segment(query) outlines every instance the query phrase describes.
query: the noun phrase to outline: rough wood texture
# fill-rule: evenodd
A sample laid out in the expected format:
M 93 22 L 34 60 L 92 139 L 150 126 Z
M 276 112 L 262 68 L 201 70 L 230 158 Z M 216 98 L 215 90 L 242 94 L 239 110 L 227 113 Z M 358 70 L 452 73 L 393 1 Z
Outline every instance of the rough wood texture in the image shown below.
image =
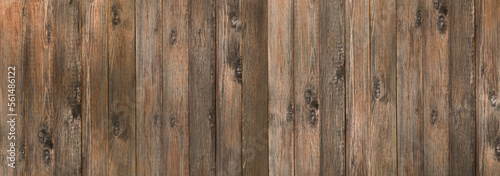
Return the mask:
M 82 82 L 81 78 L 82 72 L 81 54 L 82 42 L 82 25 L 80 19 L 82 12 L 81 5 L 82 1 L 78 0 L 70 1 L 54 1 L 55 32 L 54 33 L 54 97 L 54 146 L 53 151 L 54 157 L 50 162 L 54 162 L 55 170 L 54 175 L 81 175 L 82 169 L 81 165 L 82 133 L 81 127 L 82 125 Z
M 189 109 L 188 86 L 188 61 L 189 63 L 188 52 L 189 33 L 188 24 L 188 1 L 184 0 L 168 0 L 163 2 L 163 87 L 163 114 L 164 118 L 163 125 L 164 129 L 163 146 L 164 150 L 162 158 L 166 160 L 164 167 L 166 175 L 185 176 L 189 175 L 189 122 L 188 113 Z
M 290 176 L 294 176 L 294 144 L 295 146 L 294 124 L 295 114 L 294 116 L 293 77 L 293 30 L 293 0 L 269 0 L 268 4 L 268 73 L 269 87 L 268 91 L 269 95 L 268 99 L 269 113 L 269 175 L 274 176 L 286 175 Z
M 345 44 L 344 32 L 345 28 L 344 17 L 345 4 L 343 0 L 320 0 L 319 17 L 319 36 L 321 36 L 319 42 L 319 52 L 320 66 L 319 77 L 320 107 L 321 120 L 320 175 L 337 175 L 341 176 L 345 175 L 345 120 L 345 52 Z
M 424 128 L 424 175 L 449 175 L 450 154 L 449 151 L 450 146 L 449 139 L 450 104 L 449 97 L 450 93 L 449 52 L 449 39 L 448 41 L 449 25 L 448 10 L 449 4 L 449 0 L 438 0 L 434 1 L 427 1 L 423 2 L 423 9 L 422 13 L 423 27 L 423 75 L 424 109 L 423 108 Z
M 398 175 L 423 175 L 424 167 L 424 148 L 423 142 L 424 138 L 423 102 L 422 71 L 422 27 L 422 0 L 399 0 L 397 3 L 397 15 L 398 19 L 397 24 L 397 91 L 397 138 L 398 144 L 397 148 L 398 154 Z
M 26 52 L 27 66 L 26 73 L 27 77 L 26 84 L 28 85 L 26 91 L 26 106 L 27 136 L 26 155 L 29 156 L 26 175 L 54 175 L 54 154 L 53 150 L 54 144 L 54 90 L 53 86 L 54 78 L 54 19 L 54 12 L 53 1 L 49 0 L 45 1 L 32 0 L 27 1 L 26 20 Z
M 137 175 L 165 175 L 165 163 L 166 158 L 163 158 L 165 151 L 163 147 L 164 133 L 164 120 L 166 120 L 162 111 L 162 53 L 162 11 L 161 0 L 136 0 L 136 74 L 137 83 L 136 87 L 137 105 L 136 103 L 137 124 L 137 142 L 136 146 L 137 166 Z
M 369 12 L 369 0 L 346 0 L 346 30 L 345 28 L 346 36 L 346 103 L 346 175 L 368 175 L 370 150 L 369 145 L 369 123 L 370 117 L 369 115 L 371 107 L 370 100 L 371 93 L 370 88 L 370 55 Z
M 0 157 L 3 161 L 0 161 L 0 175 L 13 175 L 11 176 L 25 175 L 26 169 L 26 123 L 25 111 L 26 99 L 26 70 L 25 44 L 26 18 L 26 2 L 22 0 L 7 0 L 0 2 L 0 16 L 3 18 L 0 21 L 0 56 L 1 60 L 0 75 L 1 84 L 0 91 L 0 113 L 3 118 L 0 124 L 0 131 L 2 135 L 0 137 L 0 149 L 1 147 Z M 13 97 L 9 95 L 10 93 L 15 93 L 15 100 L 14 111 L 10 111 L 8 105 L 13 102 L 7 100 Z M 14 76 L 15 83 L 14 92 L 9 91 L 8 83 L 10 82 L 9 76 Z M 15 143 L 14 149 L 15 159 L 14 163 L 7 157 L 11 157 L 11 153 L 12 143 Z M 15 122 L 14 127 L 16 131 L 11 131 L 13 125 L 7 122 L 13 119 Z M 7 116 L 7 114 L 17 114 L 17 116 Z M 15 71 L 14 75 L 7 73 L 11 71 Z M 9 69 L 9 67 L 14 67 L 15 70 Z M 12 138 L 12 132 L 14 132 L 14 138 Z M 13 164 L 11 168 L 8 164 Z
M 294 6 L 294 81 L 295 113 L 296 117 L 295 126 L 295 159 L 295 175 L 319 175 L 320 171 L 320 131 L 321 121 L 320 110 L 319 63 L 319 27 L 318 23 L 319 11 L 319 1 L 295 0 Z
M 107 37 L 107 0 L 98 0 L 94 1 L 82 1 L 82 23 L 83 27 L 82 42 L 82 77 L 83 81 L 82 106 L 82 175 L 108 175 L 108 162 L 103 162 L 108 160 L 108 95 L 108 70 Z
M 108 108 L 108 147 L 109 156 L 108 160 L 109 164 L 109 175 L 136 175 L 136 58 L 135 5 L 134 1 L 124 0 L 108 0 L 108 87 Z
M 215 115 L 216 97 L 215 93 L 216 89 L 215 78 L 216 74 L 215 41 L 215 0 L 189 0 L 189 13 L 189 71 L 189 150 L 189 172 L 191 176 L 197 176 L 202 175 L 211 176 L 215 176 L 216 158 L 215 154 L 216 150 L 216 130 Z
M 235 175 L 242 175 L 242 126 L 241 128 L 242 120 L 242 65 L 241 40 L 242 32 L 245 26 L 241 20 L 241 12 L 239 0 L 219 0 L 216 5 L 217 11 L 216 23 L 217 31 L 216 47 L 217 65 L 216 71 L 217 97 L 216 113 L 217 113 L 216 121 L 217 125 L 216 152 L 216 170 L 218 176 Z
M 500 43 L 500 34 L 499 30 L 500 24 L 499 12 L 500 6 L 500 2 L 495 0 L 476 0 L 476 58 L 476 106 L 477 142 L 476 146 L 477 162 L 477 175 L 494 175 L 500 173 L 500 106 L 498 100 L 500 85 L 499 79 L 500 75 L 500 50 L 498 50 Z

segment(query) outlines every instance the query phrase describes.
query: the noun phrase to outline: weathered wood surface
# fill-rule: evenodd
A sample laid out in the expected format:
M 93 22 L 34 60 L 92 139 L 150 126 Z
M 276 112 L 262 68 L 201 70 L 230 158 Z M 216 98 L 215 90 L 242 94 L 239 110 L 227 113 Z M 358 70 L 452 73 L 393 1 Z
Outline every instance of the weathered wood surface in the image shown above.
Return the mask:
M 497 99 L 500 85 L 499 14 L 500 3 L 495 0 L 177 0 L 3 0 L 0 4 L 0 114 L 0 175 L 292 175 L 498 175 L 500 166 L 500 117 Z M 8 87 L 7 72 L 9 66 L 16 66 L 16 170 L 8 167 Z

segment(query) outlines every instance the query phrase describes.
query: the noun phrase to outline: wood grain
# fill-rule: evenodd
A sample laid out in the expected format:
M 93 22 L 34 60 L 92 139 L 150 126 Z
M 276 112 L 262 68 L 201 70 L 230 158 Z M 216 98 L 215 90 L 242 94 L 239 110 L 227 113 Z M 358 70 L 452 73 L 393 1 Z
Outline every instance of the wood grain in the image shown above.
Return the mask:
M 319 9 L 319 1 L 295 0 L 294 3 L 294 64 L 294 94 L 295 100 L 294 102 L 296 118 L 295 125 L 295 159 L 295 175 L 319 175 L 320 171 L 320 130 L 321 122 L 320 110 L 319 73 L 319 27 L 318 23 Z
M 499 16 L 500 2 L 493 0 L 475 0 L 475 9 L 476 19 L 475 23 L 476 31 L 476 53 L 475 57 L 476 63 L 476 116 L 476 122 L 477 126 L 476 130 L 477 138 L 476 150 L 477 170 L 476 175 L 494 175 L 500 173 L 500 107 L 497 100 L 500 89 L 500 84 L 499 80 L 500 74 L 500 52 L 498 48 L 500 45 L 500 36 L 499 34 L 500 20 Z
M 191 0 L 188 2 L 189 14 L 188 20 L 189 26 L 189 84 L 189 158 L 189 174 L 192 176 L 204 175 L 211 176 L 215 176 L 216 172 L 216 125 L 215 121 L 216 91 L 215 77 L 216 68 L 215 19 L 215 0 Z
M 136 106 L 137 122 L 137 142 L 136 146 L 137 166 L 137 175 L 165 175 L 165 161 L 167 159 L 162 157 L 165 151 L 163 147 L 164 133 L 164 116 L 162 112 L 162 60 L 163 56 L 162 49 L 162 11 L 161 0 L 156 0 L 152 1 L 146 0 L 137 0 L 136 3 L 136 64 L 136 87 L 137 102 Z
M 108 18 L 107 22 L 108 30 L 108 127 L 108 164 L 108 171 L 109 175 L 135 175 L 137 170 L 136 167 L 136 138 L 137 134 L 136 129 L 136 61 L 135 2 L 126 0 L 108 0 Z
M 345 107 L 346 103 L 345 78 L 345 40 L 344 35 L 345 25 L 344 20 L 345 2 L 342 0 L 321 0 L 319 10 L 319 36 L 321 36 L 319 40 L 319 57 L 320 63 L 319 78 L 320 106 L 321 122 L 320 171 L 320 175 L 345 175 L 345 163 L 346 159 L 345 154 L 346 147 L 345 140 Z
M 397 96 L 397 127 L 398 175 L 423 175 L 424 167 L 424 134 L 423 105 L 422 68 L 422 47 L 423 42 L 422 38 L 423 26 L 422 21 L 423 17 L 422 12 L 422 1 L 405 0 L 397 1 Z
M 294 121 L 295 117 L 294 112 L 293 82 L 294 78 L 293 51 L 293 0 L 272 0 L 268 2 L 268 85 L 269 127 L 269 175 L 274 176 L 285 175 L 294 176 L 294 147 L 295 143 L 294 126 Z
M 0 69 L 0 76 L 2 83 L 0 89 L 1 109 L 0 109 L 3 119 L 0 125 L 0 132 L 3 134 L 0 137 L 0 145 L 1 149 L 0 156 L 2 159 L 0 167 L 0 175 L 12 175 L 14 176 L 26 174 L 26 122 L 25 112 L 26 100 L 26 72 L 24 71 L 26 68 L 25 46 L 26 22 L 26 2 L 21 0 L 10 0 L 0 2 L 0 16 L 2 16 L 0 23 L 0 55 L 2 67 Z M 14 90 L 15 98 L 14 112 L 8 109 L 8 104 L 13 103 L 7 100 L 11 98 L 8 85 L 9 81 L 8 76 L 9 67 L 15 67 L 15 86 Z M 15 162 L 8 158 L 12 156 L 10 151 L 14 142 Z M 14 118 L 15 123 L 14 125 L 15 131 L 12 131 L 12 124 L 7 122 Z M 17 117 L 8 116 L 5 114 L 17 114 Z M 12 168 L 8 165 L 13 163 Z M 12 132 L 14 137 L 12 139 Z
M 82 82 L 83 86 L 82 97 L 82 175 L 108 175 L 108 162 L 103 162 L 108 160 L 108 132 L 109 128 L 108 115 L 108 69 L 107 22 L 108 2 L 105 0 L 99 0 L 95 1 L 82 1 L 82 23 L 83 27 L 82 40 Z

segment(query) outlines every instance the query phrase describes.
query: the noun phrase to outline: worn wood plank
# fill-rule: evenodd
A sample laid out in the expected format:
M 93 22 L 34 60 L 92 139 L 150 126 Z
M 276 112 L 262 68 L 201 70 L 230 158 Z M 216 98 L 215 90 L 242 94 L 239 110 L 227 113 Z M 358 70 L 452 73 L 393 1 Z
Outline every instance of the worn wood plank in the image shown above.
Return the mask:
M 108 81 L 108 139 L 108 144 L 109 160 L 108 171 L 109 175 L 136 175 L 136 70 L 135 7 L 135 1 L 121 0 L 108 0 Z
M 215 22 L 215 0 L 191 0 L 188 2 L 189 14 L 189 72 L 189 148 L 190 165 L 189 172 L 191 176 L 205 175 L 210 176 L 215 176 L 216 172 L 215 168 L 216 158 L 216 132 L 215 115 L 216 97 L 215 93 L 216 89 L 215 78 L 216 67 Z
M 241 20 L 241 9 L 239 0 L 222 0 L 217 2 L 216 9 L 217 32 L 216 47 L 217 64 L 216 89 L 217 100 L 216 111 L 217 115 L 216 120 L 217 125 L 216 152 L 216 168 L 218 176 L 227 175 L 242 175 L 242 153 L 241 149 L 242 145 L 241 125 L 242 121 L 242 69 L 241 34 L 244 26 Z
M 449 175 L 449 122 L 450 118 L 449 89 L 449 81 L 450 76 L 449 69 L 449 23 L 448 12 L 449 0 L 437 0 L 435 1 L 427 1 L 423 2 L 423 38 L 424 42 L 423 55 L 423 72 L 424 112 L 424 175 Z
M 449 53 L 450 81 L 449 85 L 450 97 L 450 118 L 449 122 L 450 162 L 450 175 L 476 175 L 475 145 L 476 141 L 475 126 L 475 60 L 474 7 L 474 0 L 459 0 L 450 2 L 449 8 Z
M 369 133 L 370 103 L 370 53 L 369 4 L 368 0 L 355 1 L 349 0 L 346 3 L 345 19 L 346 23 L 346 84 L 346 162 L 346 175 L 368 175 L 369 163 Z
M 98 0 L 94 1 L 82 1 L 82 23 L 83 27 L 82 40 L 82 81 L 83 87 L 82 104 L 82 175 L 108 175 L 108 124 L 108 76 L 107 31 L 107 20 L 108 4 L 107 0 Z
M 396 18 L 396 0 L 372 0 L 370 3 L 370 80 L 371 91 L 370 102 L 371 107 L 370 112 L 369 130 L 370 148 L 369 174 L 374 175 L 397 175 L 397 170 L 396 117 L 396 97 L 397 99 L 396 90 L 397 59 Z
M 500 24 L 499 12 L 500 6 L 500 2 L 495 0 L 476 0 L 475 6 L 476 22 L 475 20 L 476 32 L 476 103 L 477 145 L 476 143 L 477 163 L 477 175 L 494 175 L 500 173 L 500 105 L 498 105 L 498 94 L 500 90 L 500 50 L 497 49 L 500 47 L 500 34 L 499 30 Z
M 272 0 L 268 2 L 268 72 L 269 116 L 269 175 L 275 176 L 282 175 L 294 176 L 294 147 L 295 143 L 294 126 L 294 112 L 293 81 L 294 77 L 293 67 L 293 0 Z
M 188 26 L 188 1 L 184 0 L 167 0 L 163 2 L 163 57 L 163 115 L 165 120 L 163 121 L 164 133 L 163 144 L 164 150 L 162 158 L 165 158 L 166 163 L 164 164 L 165 174 L 174 176 L 189 175 L 189 124 L 188 113 L 189 109 L 188 86 L 188 73 L 189 69 L 188 64 L 189 61 L 188 54 L 189 31 Z
M 320 61 L 319 90 L 321 96 L 319 97 L 321 104 L 320 112 L 321 116 L 321 144 L 320 151 L 321 155 L 320 164 L 320 171 L 321 175 L 345 175 L 345 149 L 345 101 L 346 97 L 345 84 L 345 52 L 345 38 L 344 34 L 345 26 L 344 17 L 345 5 L 344 0 L 319 0 L 320 7 L 319 10 L 319 36 L 321 36 L 319 42 L 319 57 Z
M 0 56 L 1 60 L 0 75 L 1 80 L 0 95 L 0 113 L 3 118 L 0 124 L 0 146 L 1 150 L 0 155 L 2 159 L 0 167 L 0 175 L 26 175 L 26 156 L 25 152 L 26 140 L 26 119 L 25 115 L 26 75 L 25 39 L 26 23 L 26 2 L 22 0 L 8 0 L 0 2 L 0 15 L 2 18 L 0 21 Z M 9 116 L 6 114 L 16 114 L 16 116 Z
M 397 2 L 397 98 L 397 127 L 398 175 L 423 175 L 424 167 L 424 149 L 423 145 L 424 135 L 423 111 L 422 62 L 422 27 L 422 0 L 401 0 Z
M 136 0 L 136 10 L 136 77 L 137 81 L 136 90 L 137 102 L 136 106 L 137 114 L 137 142 L 136 146 L 137 166 L 137 175 L 165 175 L 164 165 L 166 159 L 162 157 L 164 152 L 162 142 L 164 139 L 163 123 L 165 119 L 162 113 L 162 44 L 162 7 L 161 0 Z
M 27 78 L 26 82 L 27 86 L 26 105 L 27 127 L 27 132 L 28 138 L 26 148 L 26 155 L 29 156 L 26 175 L 54 175 L 54 129 L 55 123 L 54 118 L 54 89 L 53 85 L 54 81 L 54 41 L 53 37 L 54 33 L 54 12 L 53 1 L 49 0 L 45 1 L 31 0 L 27 2 L 26 19 L 26 40 Z
M 318 23 L 319 5 L 319 1 L 295 0 L 294 4 L 294 84 L 295 112 L 296 116 L 295 127 L 295 158 L 301 158 L 295 160 L 295 171 L 296 175 L 318 175 L 320 171 L 320 132 L 321 120 L 319 108 L 320 104 L 319 79 L 319 27 Z

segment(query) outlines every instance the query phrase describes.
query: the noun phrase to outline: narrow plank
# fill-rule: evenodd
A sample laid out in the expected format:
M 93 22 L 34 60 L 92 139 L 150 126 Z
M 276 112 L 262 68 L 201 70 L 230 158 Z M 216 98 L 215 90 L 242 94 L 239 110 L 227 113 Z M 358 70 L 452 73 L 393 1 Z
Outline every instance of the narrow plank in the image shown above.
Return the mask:
M 476 28 L 476 91 L 477 133 L 477 142 L 476 146 L 477 160 L 477 175 L 485 176 L 486 175 L 494 175 L 500 173 L 500 106 L 497 101 L 500 88 L 500 50 L 497 49 L 500 47 L 500 33 L 498 29 L 500 28 L 500 18 L 499 18 L 500 1 L 492 0 L 475 0 L 476 10 L 476 19 L 475 24 Z
M 320 167 L 320 132 L 321 120 L 319 108 L 320 104 L 319 99 L 320 95 L 319 88 L 319 33 L 318 17 L 319 11 L 319 1 L 295 0 L 294 3 L 294 68 L 294 100 L 296 117 L 295 126 L 295 159 L 295 175 L 319 175 Z
M 319 36 L 321 36 L 319 42 L 319 55 L 320 63 L 319 87 L 321 107 L 319 112 L 322 116 L 321 123 L 321 145 L 320 149 L 321 157 L 320 162 L 321 166 L 320 171 L 321 175 L 345 175 L 345 163 L 346 159 L 345 154 L 345 104 L 346 95 L 345 86 L 345 52 L 345 41 L 344 34 L 345 26 L 344 17 L 345 5 L 344 0 L 320 0 L 319 17 Z
M 450 118 L 449 89 L 449 81 L 450 76 L 449 69 L 449 29 L 448 7 L 449 5 L 449 0 L 439 0 L 437 1 L 427 1 L 423 2 L 423 51 L 423 69 L 424 115 L 424 175 L 449 175 L 449 156 L 449 122 Z
M 215 115 L 216 97 L 215 93 L 216 89 L 215 78 L 216 67 L 215 20 L 215 0 L 191 0 L 188 2 L 189 14 L 189 64 L 189 144 L 189 170 L 190 176 L 196 176 L 201 175 L 212 176 L 216 176 L 216 142 L 216 132 Z
M 108 82 L 108 143 L 108 171 L 109 175 L 136 175 L 136 66 L 135 11 L 135 1 L 123 0 L 108 0 Z
M 269 175 L 274 176 L 285 175 L 294 176 L 294 148 L 295 142 L 294 137 L 294 120 L 293 73 L 293 4 L 294 0 L 270 0 L 268 3 L 268 74 L 269 114 Z
M 243 26 L 241 19 L 240 3 L 239 0 L 221 0 L 216 2 L 216 22 L 216 34 L 217 40 L 216 53 L 217 59 L 216 72 L 216 93 L 217 97 L 216 104 L 216 111 L 217 115 L 216 120 L 217 125 L 216 132 L 217 136 L 216 141 L 216 170 L 218 176 L 229 175 L 242 175 L 242 137 L 241 133 L 242 129 L 241 125 L 242 121 L 242 72 L 241 33 Z
M 83 83 L 82 103 L 82 175 L 108 175 L 108 131 L 109 127 L 108 120 L 108 74 L 107 39 L 107 20 L 108 4 L 107 0 L 98 0 L 94 1 L 82 1 L 82 23 L 83 27 L 82 40 L 82 85 Z
M 369 139 L 370 146 L 369 163 L 369 175 L 397 175 L 397 155 L 396 114 L 397 116 L 396 108 L 397 106 L 396 101 L 397 97 L 396 92 L 397 59 L 396 18 L 396 0 L 372 0 L 370 3 L 370 87 L 371 91 L 370 102 L 371 107 L 370 111 L 369 130 Z
M 241 20 L 244 25 L 244 29 L 242 32 L 241 48 L 242 58 L 242 68 L 243 72 L 242 77 L 242 152 L 242 171 L 243 175 L 255 175 L 264 176 L 269 175 L 268 140 L 268 68 L 267 48 L 268 44 L 268 31 L 267 0 L 252 0 L 250 1 L 241 1 Z
M 189 69 L 188 64 L 189 61 L 188 54 L 189 31 L 188 26 L 188 1 L 184 0 L 165 0 L 163 3 L 163 57 L 163 103 L 163 115 L 165 119 L 163 123 L 165 129 L 164 134 L 166 135 L 163 139 L 163 144 L 164 150 L 162 158 L 165 158 L 166 162 L 164 166 L 166 175 L 184 176 L 189 175 L 189 138 L 188 99 L 188 73 Z
M 164 170 L 165 158 L 162 157 L 165 151 L 162 146 L 164 117 L 162 113 L 162 33 L 162 7 L 161 0 L 136 0 L 136 57 L 136 73 L 137 85 L 136 89 L 137 103 L 137 142 L 136 146 L 137 166 L 137 175 L 165 175 Z
M 38 175 L 43 176 L 54 175 L 54 131 L 55 122 L 54 101 L 54 39 L 54 7 L 53 1 L 49 0 L 45 1 L 32 0 L 27 1 L 26 20 L 27 18 L 26 32 L 27 82 L 26 105 L 27 127 L 27 136 L 26 155 L 29 156 L 26 175 Z
M 449 138 L 450 146 L 450 175 L 476 175 L 476 169 L 475 146 L 476 140 L 475 117 L 475 53 L 474 0 L 458 0 L 450 2 L 449 7 L 449 36 L 449 70 L 450 76 L 449 80 L 450 102 Z
M 54 157 L 55 175 L 81 175 L 82 170 L 81 163 L 82 136 L 81 125 L 82 99 L 81 95 L 82 91 L 81 68 L 81 51 L 82 43 L 81 41 L 82 27 L 80 19 L 81 15 L 81 1 L 77 0 L 71 1 L 54 1 L 55 30 L 54 35 L 54 103 Z
M 352 1 L 350 0 L 346 2 L 345 20 L 346 22 L 346 83 L 346 175 L 368 175 L 369 163 L 369 155 L 370 150 L 368 141 L 369 141 L 368 131 L 369 129 L 370 95 L 370 55 L 369 12 L 369 0 L 364 0 Z
M 0 16 L 2 16 L 2 20 L 0 20 L 0 56 L 2 65 L 0 69 L 1 86 L 0 89 L 0 113 L 3 118 L 0 127 L 2 135 L 0 138 L 0 146 L 1 150 L 0 155 L 2 159 L 0 167 L 0 175 L 25 175 L 26 169 L 26 124 L 25 109 L 26 71 L 25 42 L 26 20 L 26 2 L 22 0 L 9 0 L 0 2 Z M 17 114 L 17 116 L 9 116 L 6 114 Z M 11 106 L 14 109 L 10 110 Z
M 397 96 L 397 129 L 398 175 L 423 175 L 424 167 L 424 137 L 423 103 L 422 72 L 422 27 L 422 0 L 401 0 L 397 2 Z

